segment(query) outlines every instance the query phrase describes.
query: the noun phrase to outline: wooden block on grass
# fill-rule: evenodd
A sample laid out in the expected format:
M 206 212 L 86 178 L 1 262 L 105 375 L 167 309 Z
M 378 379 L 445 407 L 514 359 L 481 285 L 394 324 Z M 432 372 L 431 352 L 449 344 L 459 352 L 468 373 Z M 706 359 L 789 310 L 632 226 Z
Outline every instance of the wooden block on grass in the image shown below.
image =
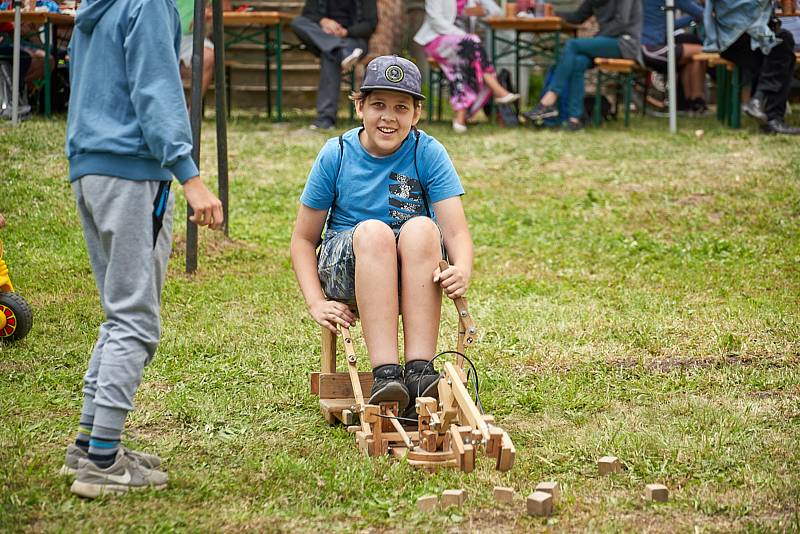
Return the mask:
M 527 511 L 528 515 L 545 516 L 552 514 L 553 508 L 553 498 L 551 494 L 540 491 L 534 491 L 527 499 Z
M 497 502 L 502 503 L 512 503 L 514 498 L 515 490 L 510 487 L 494 486 L 494 497 Z
M 434 495 L 426 495 L 418 498 L 417 501 L 417 508 L 421 511 L 428 512 L 434 510 L 438 504 L 438 496 Z
M 645 488 L 645 499 L 660 502 L 666 502 L 668 499 L 668 489 L 665 485 L 659 484 L 648 484 Z
M 600 475 L 607 475 L 620 472 L 622 467 L 620 462 L 618 458 L 613 456 L 605 456 L 600 458 L 597 462 L 598 467 Z
M 452 506 L 461 506 L 466 500 L 466 491 L 462 489 L 457 490 L 447 490 L 443 491 L 441 501 L 443 509 Z
M 553 500 L 553 505 L 557 505 L 560 499 L 560 490 L 558 482 L 554 481 L 548 481 L 537 484 L 535 491 L 538 491 L 548 493 L 552 496 Z

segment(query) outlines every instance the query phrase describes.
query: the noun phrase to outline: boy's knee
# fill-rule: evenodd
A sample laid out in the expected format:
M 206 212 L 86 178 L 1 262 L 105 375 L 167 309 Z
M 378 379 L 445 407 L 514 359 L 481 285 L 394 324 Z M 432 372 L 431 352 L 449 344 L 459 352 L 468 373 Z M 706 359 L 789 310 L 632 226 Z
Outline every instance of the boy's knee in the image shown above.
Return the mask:
M 441 247 L 441 237 L 439 229 L 433 220 L 427 217 L 418 216 L 411 219 L 404 224 L 399 237 L 398 246 L 400 254 L 411 252 L 418 254 L 424 254 L 430 251 L 440 253 Z
M 383 253 L 395 250 L 395 237 L 391 228 L 386 224 L 381 221 L 371 219 L 363 222 L 358 225 L 353 235 L 353 247 L 357 255 L 359 252 L 376 253 Z

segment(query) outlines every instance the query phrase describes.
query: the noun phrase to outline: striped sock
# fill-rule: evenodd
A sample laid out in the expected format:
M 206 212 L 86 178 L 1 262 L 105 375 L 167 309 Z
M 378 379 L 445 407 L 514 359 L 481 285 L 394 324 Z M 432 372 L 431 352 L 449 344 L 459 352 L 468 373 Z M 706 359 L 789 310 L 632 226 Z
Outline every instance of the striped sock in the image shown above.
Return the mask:
M 84 394 L 84 400 L 80 416 L 77 437 L 76 435 L 75 445 L 82 449 L 84 452 L 88 452 L 90 438 L 94 421 L 95 408 L 93 396 Z
M 114 463 L 120 444 L 122 431 L 127 414 L 127 410 L 97 406 L 88 451 L 89 460 L 102 469 L 109 467 Z

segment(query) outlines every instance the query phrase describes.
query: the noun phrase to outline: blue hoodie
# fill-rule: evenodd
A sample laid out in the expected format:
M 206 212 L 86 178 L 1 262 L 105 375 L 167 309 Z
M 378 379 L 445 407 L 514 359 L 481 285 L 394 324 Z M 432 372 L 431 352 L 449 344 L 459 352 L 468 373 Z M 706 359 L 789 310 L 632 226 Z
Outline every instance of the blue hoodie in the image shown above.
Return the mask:
M 70 182 L 88 174 L 100 174 L 135 180 L 171 180 L 173 175 L 182 183 L 199 174 L 191 156 L 192 140 L 179 72 L 180 20 L 173 0 L 84 0 L 77 13 L 75 27 L 69 47 L 71 88 L 67 129 L 66 152 L 70 165 Z

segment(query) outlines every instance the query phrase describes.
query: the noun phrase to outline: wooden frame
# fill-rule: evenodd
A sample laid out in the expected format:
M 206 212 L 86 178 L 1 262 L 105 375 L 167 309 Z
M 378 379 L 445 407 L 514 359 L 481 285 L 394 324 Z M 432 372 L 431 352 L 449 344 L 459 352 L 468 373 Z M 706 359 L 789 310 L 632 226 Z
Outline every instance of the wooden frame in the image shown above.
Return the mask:
M 494 417 L 481 412 L 471 397 L 467 388 L 467 378 L 463 369 L 463 354 L 477 339 L 477 328 L 469 313 L 466 300 L 460 297 L 454 300 L 459 319 L 456 363 L 446 362 L 438 386 L 439 399 L 424 397 L 416 398 L 417 431 L 406 430 L 396 417 L 398 412 L 396 403 L 366 404 L 363 393 L 372 387 L 372 373 L 358 372 L 356 354 L 349 328 L 342 327 L 341 331 L 347 362 L 347 372 L 337 372 L 336 344 L 338 335 L 322 327 L 321 350 L 321 371 L 310 375 L 310 387 L 312 394 L 318 395 L 322 414 L 330 424 L 344 423 L 355 436 L 357 445 L 368 457 L 389 454 L 405 459 L 410 465 L 430 471 L 442 468 L 457 468 L 467 473 L 474 470 L 477 452 L 482 451 L 485 455 L 495 459 L 496 469 L 507 472 L 513 465 L 516 451 L 509 434 L 494 424 Z M 448 267 L 447 261 L 440 264 L 442 271 Z

